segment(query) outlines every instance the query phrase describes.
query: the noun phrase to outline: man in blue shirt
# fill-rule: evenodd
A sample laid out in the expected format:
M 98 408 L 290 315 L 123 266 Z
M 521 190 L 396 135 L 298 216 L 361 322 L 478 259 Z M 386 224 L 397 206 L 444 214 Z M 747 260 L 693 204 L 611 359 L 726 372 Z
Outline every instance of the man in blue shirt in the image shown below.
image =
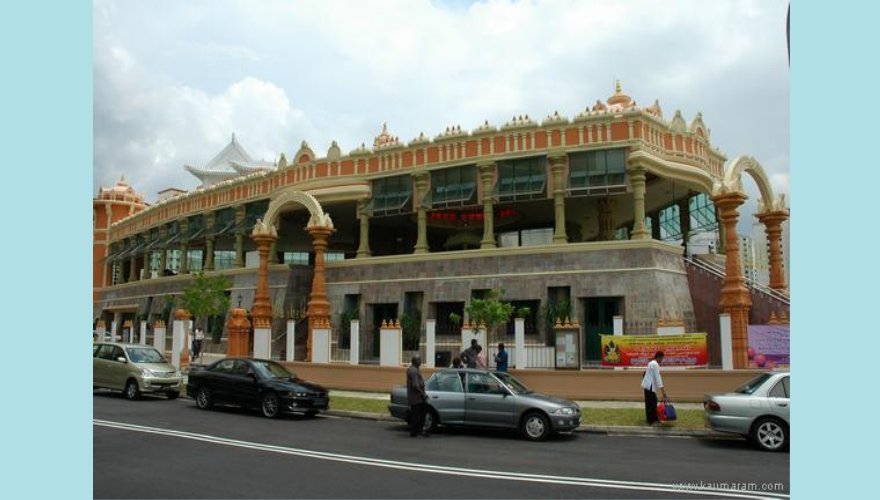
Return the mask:
M 508 372 L 508 354 L 505 350 L 505 347 L 503 343 L 498 343 L 498 352 L 495 356 L 496 370 L 500 372 Z

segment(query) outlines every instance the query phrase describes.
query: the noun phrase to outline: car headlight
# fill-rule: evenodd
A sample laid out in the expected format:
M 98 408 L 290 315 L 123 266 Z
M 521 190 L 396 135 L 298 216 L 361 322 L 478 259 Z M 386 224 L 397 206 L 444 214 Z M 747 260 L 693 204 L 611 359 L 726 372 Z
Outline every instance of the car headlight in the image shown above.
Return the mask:
M 308 397 L 309 395 L 309 393 L 305 392 L 296 392 L 295 395 L 297 397 Z
M 555 416 L 573 416 L 577 414 L 577 410 L 575 408 L 567 407 L 562 407 L 564 408 L 560 408 L 553 412 L 554 417 Z
M 143 376 L 146 377 L 153 377 L 155 376 L 152 370 L 151 370 L 147 368 L 142 368 L 141 371 Z

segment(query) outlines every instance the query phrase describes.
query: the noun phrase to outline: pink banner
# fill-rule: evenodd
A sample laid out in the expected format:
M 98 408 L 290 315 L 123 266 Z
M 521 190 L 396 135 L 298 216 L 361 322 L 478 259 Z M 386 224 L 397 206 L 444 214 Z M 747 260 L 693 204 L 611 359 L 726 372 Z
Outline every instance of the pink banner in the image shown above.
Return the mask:
M 750 367 L 771 369 L 778 367 L 790 367 L 790 325 L 748 325 L 748 358 Z

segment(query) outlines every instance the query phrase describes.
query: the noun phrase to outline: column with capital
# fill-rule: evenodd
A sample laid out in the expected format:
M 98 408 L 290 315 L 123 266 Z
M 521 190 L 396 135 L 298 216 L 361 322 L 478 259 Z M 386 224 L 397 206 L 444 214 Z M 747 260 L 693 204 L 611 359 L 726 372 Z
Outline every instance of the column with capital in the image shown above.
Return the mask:
M 633 190 L 633 208 L 634 220 L 632 233 L 630 239 L 637 240 L 650 239 L 650 235 L 647 230 L 645 223 L 645 218 L 646 170 L 644 166 L 638 165 L 628 167 L 628 172 Z
M 327 298 L 324 271 L 324 256 L 329 237 L 334 231 L 333 227 L 323 226 L 310 226 L 305 229 L 312 235 L 315 252 L 315 262 L 312 286 L 307 309 L 308 324 L 307 357 L 306 361 L 311 361 L 313 329 L 329 323 L 330 305 Z
M 214 271 L 214 234 L 216 222 L 215 212 L 210 211 L 205 214 L 206 234 L 206 247 L 204 259 L 204 265 L 203 267 L 204 271 Z
M 367 212 L 367 199 L 363 199 L 358 202 L 358 214 L 360 225 L 359 246 L 357 251 L 356 258 L 362 258 L 371 256 L 371 250 L 369 244 L 369 215 Z
M 486 249 L 497 248 L 494 232 L 494 207 L 492 194 L 494 184 L 496 167 L 494 162 L 484 162 L 477 164 L 481 181 L 483 212 L 483 219 L 484 231 L 480 248 Z
M 721 308 L 731 316 L 731 331 L 734 368 L 748 368 L 747 352 L 748 346 L 748 317 L 751 304 L 750 294 L 745 285 L 742 274 L 738 238 L 736 230 L 736 226 L 738 219 L 738 207 L 746 201 L 747 195 L 736 191 L 714 195 L 712 198 L 719 213 L 719 219 L 724 228 L 726 256 L 726 272 L 724 284 L 722 291 Z
M 782 233 L 782 225 L 789 217 L 789 209 L 782 209 L 768 212 L 757 215 L 758 220 L 764 225 L 769 245 L 770 287 L 776 290 L 787 291 L 783 266 L 783 261 L 781 241 Z
M 414 201 L 417 211 L 417 240 L 414 250 L 414 254 L 427 253 L 429 249 L 427 241 L 427 216 L 426 209 L 422 203 L 427 193 L 428 179 L 428 173 L 424 171 L 420 171 L 413 174 L 416 190 L 416 198 Z
M 564 173 L 567 166 L 567 156 L 564 151 L 554 151 L 548 157 L 553 183 L 553 195 L 555 214 L 555 223 L 553 241 L 554 244 L 560 244 L 567 243 L 565 212 L 565 200 L 566 188 L 564 180 Z
M 257 285 L 254 302 L 252 310 L 252 315 L 255 328 L 267 328 L 271 321 L 271 306 L 268 289 L 268 275 L 269 253 L 270 248 L 277 239 L 277 233 L 273 225 L 267 222 L 258 222 L 255 226 L 251 237 L 256 244 L 259 256 L 259 264 Z

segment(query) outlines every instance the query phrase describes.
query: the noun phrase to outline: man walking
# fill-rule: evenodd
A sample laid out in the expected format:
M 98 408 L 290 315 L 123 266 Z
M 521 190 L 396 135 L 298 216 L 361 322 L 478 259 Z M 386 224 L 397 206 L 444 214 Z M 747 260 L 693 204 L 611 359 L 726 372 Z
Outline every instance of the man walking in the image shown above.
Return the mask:
M 478 343 L 477 339 L 472 339 L 470 347 L 464 350 L 459 356 L 463 364 L 465 364 L 467 368 L 477 368 L 477 357 L 478 353 L 477 348 L 479 344 Z
M 496 370 L 500 372 L 508 372 L 508 354 L 505 350 L 505 346 L 504 343 L 498 343 L 498 351 L 495 356 Z
M 657 414 L 657 406 L 658 400 L 657 395 L 657 391 L 661 391 L 665 400 L 667 396 L 665 391 L 660 373 L 660 364 L 664 357 L 663 351 L 657 351 L 652 359 L 647 365 L 641 385 L 644 391 L 646 418 L 648 425 L 652 425 L 659 422 Z
M 407 370 L 407 397 L 410 408 L 410 436 L 415 437 L 421 435 L 427 437 L 427 432 L 423 430 L 425 415 L 427 408 L 427 396 L 424 381 L 419 369 L 421 363 L 421 359 L 419 355 L 413 356 L 411 365 Z

